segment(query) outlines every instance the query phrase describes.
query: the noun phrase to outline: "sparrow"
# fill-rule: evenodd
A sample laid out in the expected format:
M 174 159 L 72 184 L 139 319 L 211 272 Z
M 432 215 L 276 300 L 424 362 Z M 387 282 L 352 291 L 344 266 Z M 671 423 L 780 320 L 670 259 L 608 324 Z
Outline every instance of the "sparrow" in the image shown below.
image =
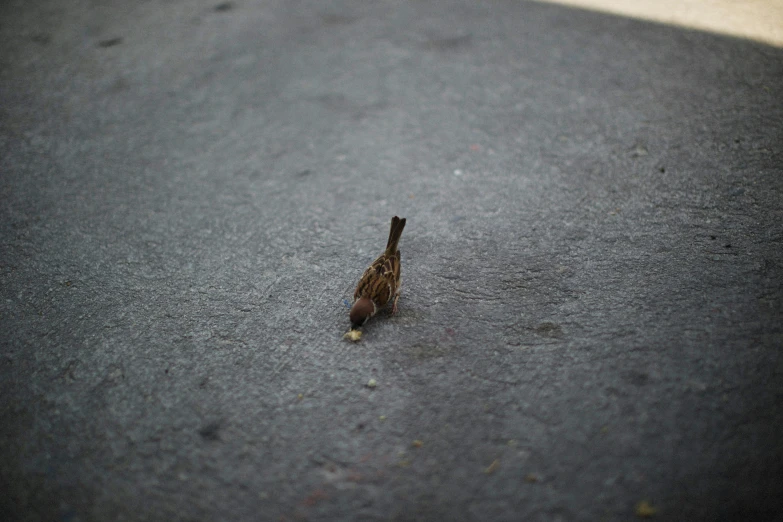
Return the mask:
M 354 302 L 350 311 L 350 320 L 354 329 L 361 326 L 380 309 L 387 305 L 393 298 L 392 315 L 396 313 L 401 283 L 401 264 L 400 252 L 398 248 L 400 237 L 407 220 L 394 216 L 391 221 L 390 231 L 385 251 L 365 270 L 354 292 Z

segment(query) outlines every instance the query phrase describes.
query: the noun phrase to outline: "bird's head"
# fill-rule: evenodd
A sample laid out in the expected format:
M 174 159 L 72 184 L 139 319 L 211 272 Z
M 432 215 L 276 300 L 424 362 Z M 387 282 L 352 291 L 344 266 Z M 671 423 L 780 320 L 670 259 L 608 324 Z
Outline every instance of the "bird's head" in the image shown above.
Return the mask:
M 371 299 L 366 297 L 362 297 L 355 302 L 351 308 L 350 313 L 350 320 L 354 328 L 361 326 L 375 313 L 375 306 Z

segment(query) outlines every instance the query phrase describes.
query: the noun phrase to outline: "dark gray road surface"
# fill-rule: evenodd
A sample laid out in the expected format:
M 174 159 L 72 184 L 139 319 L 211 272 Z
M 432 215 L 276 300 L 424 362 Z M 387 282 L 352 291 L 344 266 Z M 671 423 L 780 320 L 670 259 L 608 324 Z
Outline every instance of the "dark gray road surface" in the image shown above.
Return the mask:
M 0 174 L 2 269 L 0 381 L 0 483 L 2 520 L 106 521 L 111 520 L 393 520 L 594 521 L 635 520 L 638 502 L 648 501 L 658 520 L 774 520 L 783 512 L 783 290 L 783 50 L 749 42 L 572 9 L 519 1 L 273 1 L 17 2 L 0 7 Z M 348 327 L 346 301 L 363 269 L 382 248 L 394 214 L 409 219 L 402 241 L 404 289 L 398 316 L 374 318 L 357 345 L 340 339 Z

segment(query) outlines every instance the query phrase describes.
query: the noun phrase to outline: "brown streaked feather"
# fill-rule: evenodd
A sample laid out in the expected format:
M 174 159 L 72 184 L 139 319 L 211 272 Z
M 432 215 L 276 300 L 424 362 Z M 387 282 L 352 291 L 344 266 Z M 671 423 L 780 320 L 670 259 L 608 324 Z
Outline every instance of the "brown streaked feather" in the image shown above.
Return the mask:
M 364 297 L 371 298 L 378 308 L 384 307 L 392 297 L 398 295 L 401 276 L 400 252 L 398 246 L 406 221 L 396 216 L 392 218 L 386 249 L 364 272 L 354 292 L 354 301 Z
M 389 258 L 384 254 L 379 257 L 366 269 L 357 286 L 354 295 L 354 300 L 364 297 L 370 297 L 376 304 L 380 308 L 386 305 L 392 294 L 396 292 L 397 284 L 397 276 L 395 272 L 394 265 L 399 266 L 399 262 L 396 256 Z
M 395 255 L 398 250 L 398 246 L 400 238 L 406 223 L 406 218 L 401 219 L 395 215 L 392 219 L 391 223 L 389 236 L 386 247 L 385 254 L 390 257 Z

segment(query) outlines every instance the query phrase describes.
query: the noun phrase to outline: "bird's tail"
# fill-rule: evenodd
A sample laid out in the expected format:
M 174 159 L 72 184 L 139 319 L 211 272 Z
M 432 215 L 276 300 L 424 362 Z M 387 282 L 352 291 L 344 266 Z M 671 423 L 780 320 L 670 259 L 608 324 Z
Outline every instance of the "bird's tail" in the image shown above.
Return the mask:
M 394 216 L 391 221 L 390 232 L 386 248 L 386 255 L 392 255 L 396 254 L 398 248 L 398 244 L 407 219 Z

